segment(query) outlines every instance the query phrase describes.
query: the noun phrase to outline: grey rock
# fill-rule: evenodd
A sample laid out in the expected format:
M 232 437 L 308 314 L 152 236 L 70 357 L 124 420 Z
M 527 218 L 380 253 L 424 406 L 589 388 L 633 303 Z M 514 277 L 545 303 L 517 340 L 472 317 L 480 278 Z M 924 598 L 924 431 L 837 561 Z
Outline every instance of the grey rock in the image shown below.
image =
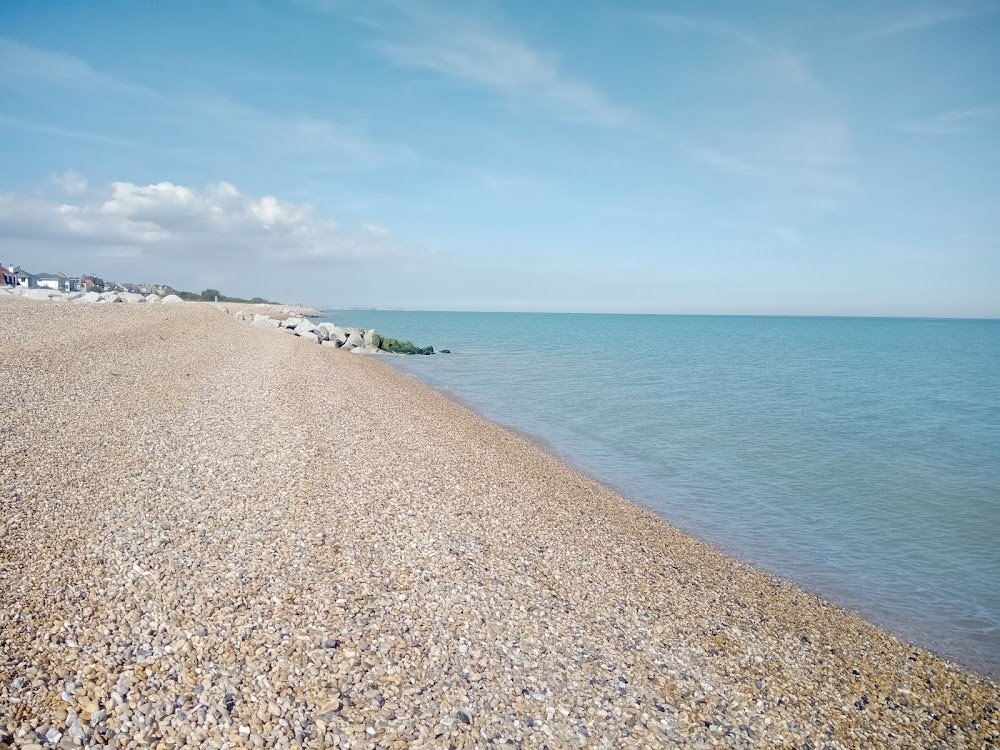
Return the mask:
M 348 349 L 354 349 L 358 347 L 363 347 L 365 342 L 363 336 L 357 332 L 353 332 L 348 335 L 343 345 L 343 348 Z
M 27 289 L 21 294 L 24 298 L 36 300 L 48 300 L 52 297 L 58 295 L 58 292 L 49 289 L 42 288 L 38 289 Z
M 161 302 L 164 304 L 175 304 L 184 302 L 185 301 L 178 296 L 173 294 L 171 294 L 162 298 Z

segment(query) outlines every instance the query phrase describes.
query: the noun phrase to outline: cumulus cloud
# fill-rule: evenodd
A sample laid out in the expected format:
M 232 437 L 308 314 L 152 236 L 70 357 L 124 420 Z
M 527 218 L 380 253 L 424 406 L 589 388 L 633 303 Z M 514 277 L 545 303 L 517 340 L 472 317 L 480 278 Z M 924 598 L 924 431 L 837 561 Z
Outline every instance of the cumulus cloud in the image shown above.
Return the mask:
M 373 241 L 384 238 L 389 232 L 372 232 L 369 224 L 359 230 L 355 238 L 307 204 L 296 204 L 268 195 L 259 197 L 243 194 L 229 182 L 217 182 L 200 189 L 166 182 L 144 185 L 117 181 L 104 191 L 87 191 L 86 179 L 74 172 L 60 174 L 58 184 L 76 198 L 63 203 L 32 195 L 9 193 L 0 195 L 0 237 L 45 241 L 91 247 L 104 257 L 132 258 L 152 256 L 213 261 L 250 260 L 280 260 L 290 262 L 359 262 L 377 260 L 388 253 L 383 243 Z

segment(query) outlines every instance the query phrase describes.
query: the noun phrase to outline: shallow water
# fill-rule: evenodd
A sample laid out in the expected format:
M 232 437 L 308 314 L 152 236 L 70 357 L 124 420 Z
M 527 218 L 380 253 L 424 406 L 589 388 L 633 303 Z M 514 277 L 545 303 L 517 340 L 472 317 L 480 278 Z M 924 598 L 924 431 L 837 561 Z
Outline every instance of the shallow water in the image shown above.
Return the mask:
M 430 357 L 384 357 L 386 361 L 465 402 L 487 417 L 540 438 L 561 457 L 659 513 L 664 519 L 744 559 L 857 611 L 906 638 L 994 677 L 1000 676 L 1000 321 L 971 320 L 329 311 L 325 317 L 339 324 L 373 327 L 387 335 L 454 352 Z

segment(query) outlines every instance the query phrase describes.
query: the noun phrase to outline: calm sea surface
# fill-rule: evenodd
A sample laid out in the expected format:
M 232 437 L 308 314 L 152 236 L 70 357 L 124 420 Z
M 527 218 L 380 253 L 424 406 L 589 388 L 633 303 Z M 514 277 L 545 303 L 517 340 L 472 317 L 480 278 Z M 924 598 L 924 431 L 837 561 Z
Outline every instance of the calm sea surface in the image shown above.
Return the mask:
M 1000 676 L 1000 321 L 969 320 L 328 311 L 325 318 L 344 325 L 374 327 L 386 335 L 453 351 L 451 355 L 384 357 L 386 361 L 463 401 L 487 417 L 542 439 L 554 453 L 696 536 L 854 610 L 910 640 L 993 676 Z

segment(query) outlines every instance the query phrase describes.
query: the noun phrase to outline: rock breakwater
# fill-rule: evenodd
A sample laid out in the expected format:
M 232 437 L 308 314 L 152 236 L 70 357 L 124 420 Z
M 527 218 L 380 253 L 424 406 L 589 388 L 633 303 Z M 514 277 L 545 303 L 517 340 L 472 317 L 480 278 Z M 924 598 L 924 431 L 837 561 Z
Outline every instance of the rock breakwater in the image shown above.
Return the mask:
M 325 346 L 329 346 L 361 354 L 376 354 L 382 352 L 401 354 L 431 355 L 435 353 L 433 347 L 416 347 L 410 341 L 402 342 L 396 339 L 383 337 L 374 329 L 364 329 L 352 327 L 341 327 L 329 322 L 315 324 L 304 318 L 292 315 L 284 318 L 277 318 L 266 315 L 239 311 L 232 314 L 237 320 L 248 321 L 259 327 L 293 334 L 302 339 Z

